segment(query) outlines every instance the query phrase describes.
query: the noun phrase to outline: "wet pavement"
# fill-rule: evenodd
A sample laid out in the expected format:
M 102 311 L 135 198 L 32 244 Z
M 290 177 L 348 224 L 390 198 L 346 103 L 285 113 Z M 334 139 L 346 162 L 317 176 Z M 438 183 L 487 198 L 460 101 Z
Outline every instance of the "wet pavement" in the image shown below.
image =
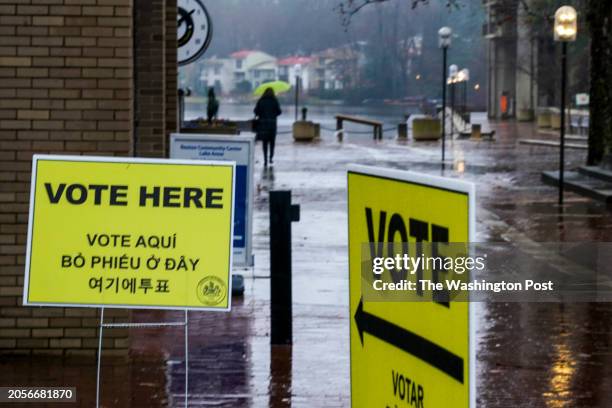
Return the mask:
M 496 130 L 496 141 L 455 140 L 447 144 L 449 159 L 443 171 L 440 164 L 440 145 L 435 142 L 398 142 L 389 135 L 380 143 L 358 133 L 346 135 L 343 143 L 338 143 L 328 131 L 320 142 L 312 144 L 294 144 L 288 135 L 279 135 L 274 167 L 263 170 L 258 149 L 256 169 L 256 199 L 254 209 L 255 270 L 244 272 L 246 289 L 243 299 L 235 298 L 231 313 L 190 313 L 189 406 L 209 407 L 350 407 L 347 230 L 345 172 L 349 162 L 425 172 L 473 181 L 477 186 L 477 240 L 482 241 L 548 242 L 609 241 L 612 237 L 612 217 L 603 204 L 568 193 L 563 208 L 556 206 L 557 190 L 540 182 L 540 171 L 557 169 L 559 152 L 553 147 L 518 145 L 518 138 L 536 136 L 532 125 L 509 122 L 491 124 Z M 479 407 L 612 407 L 612 303 L 478 303 L 477 309 L 477 401 Z M 184 340 L 182 328 L 132 329 L 130 361 L 103 360 L 102 406 L 110 407 L 183 407 L 184 387 Z M 293 288 L 294 346 L 269 347 L 269 289 L 268 190 L 292 189 L 293 202 L 301 205 L 301 221 L 293 224 Z M 1 385 L 77 385 L 80 406 L 92 406 L 95 398 L 95 360 L 13 359 L 0 362 Z M 182 320 L 181 312 L 134 311 L 133 321 Z M 566 151 L 568 168 L 583 164 L 585 151 Z

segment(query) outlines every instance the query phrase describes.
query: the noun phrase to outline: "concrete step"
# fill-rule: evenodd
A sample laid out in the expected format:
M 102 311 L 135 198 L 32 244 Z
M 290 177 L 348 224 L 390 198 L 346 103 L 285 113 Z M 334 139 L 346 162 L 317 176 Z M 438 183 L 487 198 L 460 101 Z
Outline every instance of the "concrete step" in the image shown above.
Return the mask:
M 582 166 L 578 168 L 578 172 L 585 175 L 608 182 L 612 183 L 612 171 L 603 169 L 598 166 Z
M 612 182 L 606 181 L 586 175 L 578 171 L 568 171 L 564 173 L 564 188 L 575 193 L 606 203 L 608 205 L 612 205 Z M 547 171 L 542 173 L 541 177 L 543 182 L 550 185 L 558 186 L 559 182 L 559 171 Z
M 552 140 L 534 139 L 519 139 L 520 144 L 532 145 L 552 147 L 560 147 L 560 142 Z M 580 149 L 584 150 L 588 148 L 587 144 L 577 143 L 573 143 L 565 143 L 565 148 L 576 149 Z
M 586 135 L 574 134 L 566 134 L 565 137 L 566 140 L 575 141 L 582 141 L 587 142 L 588 140 L 588 136 Z M 556 138 L 558 140 L 560 135 L 559 134 L 559 130 L 549 130 L 539 129 L 538 134 L 542 136 L 548 136 Z
M 582 142 L 587 143 L 588 141 L 588 137 L 579 135 L 566 135 L 565 137 L 566 143 L 567 141 L 574 142 Z M 557 141 L 560 139 L 558 133 L 557 135 L 545 134 L 539 133 L 540 136 L 545 138 L 547 138 L 542 140 L 550 140 Z

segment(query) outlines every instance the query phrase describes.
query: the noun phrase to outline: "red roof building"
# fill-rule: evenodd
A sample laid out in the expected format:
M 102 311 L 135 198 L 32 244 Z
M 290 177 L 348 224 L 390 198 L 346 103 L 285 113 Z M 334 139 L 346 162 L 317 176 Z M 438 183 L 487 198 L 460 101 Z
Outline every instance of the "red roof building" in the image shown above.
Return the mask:
M 302 66 L 310 64 L 313 60 L 313 58 L 309 57 L 303 57 L 291 56 L 293 57 L 288 57 L 281 59 L 277 62 L 279 66 L 289 66 L 302 65 Z
M 258 51 L 250 50 L 241 50 L 230 54 L 231 59 L 232 58 L 237 59 L 244 59 L 248 57 L 251 54 Z

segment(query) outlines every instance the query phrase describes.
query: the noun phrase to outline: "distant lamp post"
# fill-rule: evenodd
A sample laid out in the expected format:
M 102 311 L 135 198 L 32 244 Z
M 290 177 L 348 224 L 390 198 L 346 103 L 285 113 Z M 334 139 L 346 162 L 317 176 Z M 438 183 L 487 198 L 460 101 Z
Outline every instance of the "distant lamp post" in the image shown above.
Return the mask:
M 451 44 L 452 30 L 448 27 L 443 27 L 438 30 L 439 42 L 439 46 L 443 52 L 443 61 L 442 68 L 443 72 L 442 85 L 442 123 L 441 127 L 442 149 L 442 163 L 445 159 L 445 131 L 446 109 L 446 104 L 447 64 L 447 51 Z
M 467 87 L 470 76 L 469 69 L 465 68 L 461 71 L 462 73 L 461 78 L 462 76 L 463 87 L 462 94 L 463 92 L 462 99 L 462 109 L 464 116 L 467 112 Z
M 575 41 L 577 34 L 577 12 L 572 6 L 562 6 L 555 12 L 554 35 L 554 41 L 566 42 Z
M 454 134 L 454 126 L 455 104 L 455 99 L 456 89 L 455 85 L 458 81 L 459 72 L 458 67 L 455 63 L 449 66 L 449 78 L 448 83 L 450 92 L 451 124 L 451 129 L 450 136 L 452 141 Z
M 299 99 L 300 85 L 300 81 L 302 73 L 302 65 L 297 63 L 294 67 L 295 83 L 295 121 L 298 121 Z
M 559 205 L 563 205 L 564 179 L 564 157 L 565 135 L 565 111 L 566 97 L 567 67 L 567 43 L 575 41 L 577 34 L 577 14 L 575 9 L 570 6 L 562 6 L 555 12 L 554 35 L 554 40 L 562 43 L 562 56 L 561 67 L 562 71 L 561 78 L 561 104 L 560 127 L 560 153 L 559 176 L 559 194 L 558 201 Z

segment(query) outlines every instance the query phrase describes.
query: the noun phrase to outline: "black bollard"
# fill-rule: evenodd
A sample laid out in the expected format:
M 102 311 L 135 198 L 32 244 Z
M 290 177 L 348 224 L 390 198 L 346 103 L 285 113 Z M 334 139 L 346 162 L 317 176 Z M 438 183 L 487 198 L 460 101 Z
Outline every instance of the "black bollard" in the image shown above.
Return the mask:
M 291 222 L 299 221 L 300 207 L 291 203 L 291 191 L 270 191 L 270 201 L 269 205 L 270 211 L 270 277 L 271 299 L 271 344 L 281 345 L 286 344 L 292 344 L 292 272 L 291 249 Z
M 303 107 L 302 110 L 302 121 L 306 121 L 307 119 L 307 115 L 308 109 L 307 107 Z

